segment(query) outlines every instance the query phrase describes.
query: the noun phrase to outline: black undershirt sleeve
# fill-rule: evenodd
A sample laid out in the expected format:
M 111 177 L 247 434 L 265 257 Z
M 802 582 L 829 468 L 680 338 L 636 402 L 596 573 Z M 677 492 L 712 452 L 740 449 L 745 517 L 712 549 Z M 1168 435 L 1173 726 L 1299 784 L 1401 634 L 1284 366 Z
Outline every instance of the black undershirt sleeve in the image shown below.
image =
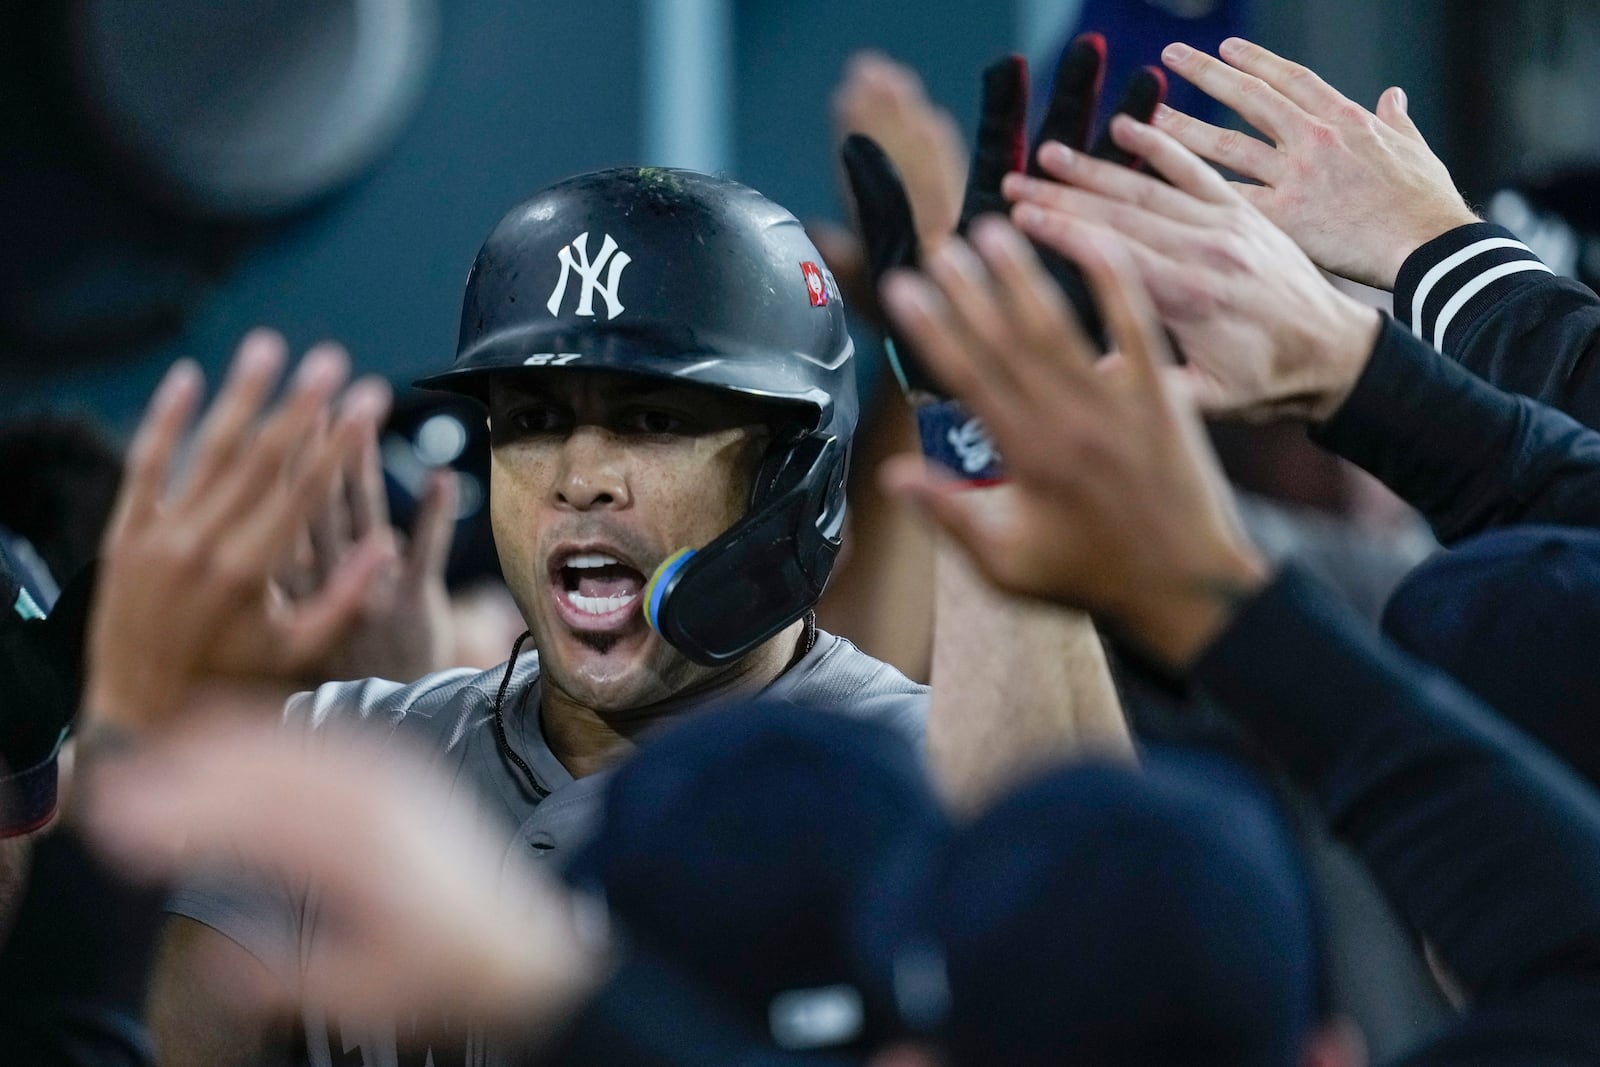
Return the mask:
M 1368 470 L 1425 515 L 1440 540 L 1447 544 L 1494 527 L 1519 523 L 1600 526 L 1600 434 L 1535 400 L 1501 391 L 1432 349 L 1386 316 L 1374 352 L 1349 398 L 1332 418 L 1310 432 L 1313 440 Z
M 1292 569 L 1246 605 L 1197 665 L 1192 680 L 1215 696 L 1315 799 L 1333 830 L 1361 856 L 1403 917 L 1420 931 L 1475 998 L 1464 1022 L 1404 1062 L 1419 1064 L 1600 1063 L 1600 799 L 1573 772 L 1444 676 L 1406 658 Z

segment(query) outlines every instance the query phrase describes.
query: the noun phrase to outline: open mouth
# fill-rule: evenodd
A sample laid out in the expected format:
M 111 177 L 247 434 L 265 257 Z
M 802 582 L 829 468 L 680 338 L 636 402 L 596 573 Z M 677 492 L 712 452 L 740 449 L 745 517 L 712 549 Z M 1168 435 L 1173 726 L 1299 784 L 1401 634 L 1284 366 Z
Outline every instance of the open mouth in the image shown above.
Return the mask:
M 576 551 L 556 560 L 552 577 L 557 602 L 566 621 L 576 629 L 587 631 L 620 629 L 638 617 L 638 609 L 646 579 L 641 571 L 613 555 L 597 550 Z

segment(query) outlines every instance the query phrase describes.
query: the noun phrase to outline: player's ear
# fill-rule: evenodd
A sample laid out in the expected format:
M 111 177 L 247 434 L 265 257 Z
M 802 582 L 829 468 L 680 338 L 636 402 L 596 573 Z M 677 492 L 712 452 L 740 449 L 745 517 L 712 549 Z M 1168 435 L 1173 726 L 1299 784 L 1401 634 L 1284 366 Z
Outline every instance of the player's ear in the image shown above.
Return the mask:
M 1366 1043 L 1359 1029 L 1353 1021 L 1344 1017 L 1338 1017 L 1323 1024 L 1310 1036 L 1302 1061 L 1302 1067 L 1366 1067 L 1368 1060 Z

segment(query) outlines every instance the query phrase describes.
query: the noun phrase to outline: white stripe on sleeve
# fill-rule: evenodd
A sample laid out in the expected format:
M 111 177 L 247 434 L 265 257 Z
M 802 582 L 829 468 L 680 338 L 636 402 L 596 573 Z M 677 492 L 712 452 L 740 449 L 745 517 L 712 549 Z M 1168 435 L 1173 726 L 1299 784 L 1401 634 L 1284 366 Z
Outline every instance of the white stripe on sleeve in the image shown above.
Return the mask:
M 1433 346 L 1443 353 L 1446 332 L 1453 319 L 1470 300 L 1485 288 L 1504 277 L 1527 271 L 1542 271 L 1546 273 L 1553 273 L 1549 267 L 1537 260 L 1526 260 L 1502 264 L 1480 275 L 1459 290 L 1443 308 L 1435 326 Z
M 1535 259 L 1534 253 L 1524 243 L 1508 238 L 1489 238 L 1465 247 L 1440 262 L 1427 272 L 1419 284 L 1412 302 L 1412 332 L 1420 339 L 1425 339 L 1423 328 L 1423 311 L 1427 300 L 1436 286 L 1453 270 L 1477 256 L 1502 248 L 1516 248 L 1522 250 Z

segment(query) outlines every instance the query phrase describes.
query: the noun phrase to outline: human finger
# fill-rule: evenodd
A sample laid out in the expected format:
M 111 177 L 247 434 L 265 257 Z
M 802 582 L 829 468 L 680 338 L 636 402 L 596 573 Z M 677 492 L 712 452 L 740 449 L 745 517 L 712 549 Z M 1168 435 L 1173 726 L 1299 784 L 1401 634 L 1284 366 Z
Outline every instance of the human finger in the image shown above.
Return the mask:
M 1220 103 L 1234 111 L 1279 144 L 1307 119 L 1306 112 L 1265 81 L 1184 44 L 1174 43 L 1163 50 L 1162 59 L 1165 66 Z
M 1129 81 L 1112 116 L 1126 115 L 1138 122 L 1149 122 L 1156 109 L 1162 105 L 1169 88 L 1164 70 L 1151 66 L 1145 66 L 1136 71 Z M 1090 152 L 1094 156 L 1122 166 L 1137 167 L 1140 161 L 1115 145 L 1109 136 L 1109 124 Z
M 1189 150 L 1204 159 L 1226 168 L 1243 177 L 1270 183 L 1281 176 L 1282 156 L 1269 145 L 1239 130 L 1221 128 L 1194 118 L 1163 104 L 1154 113 L 1151 124 L 1168 134 Z
M 1058 182 L 1131 204 L 1160 215 L 1182 221 L 1194 222 L 1202 220 L 1206 214 L 1205 204 L 1192 191 L 1166 183 L 1154 176 L 1070 150 L 1063 145 L 1053 142 L 1041 147 L 1039 156 L 1041 165 L 1048 176 Z M 1043 199 L 1046 191 L 1035 185 L 1022 185 L 1012 180 L 1007 187 L 1028 191 L 1032 199 Z M 1119 116 L 1111 126 L 1114 140 L 1125 122 L 1138 126 Z
M 1338 111 L 1352 103 L 1308 67 L 1286 59 L 1257 44 L 1240 38 L 1228 38 L 1221 43 L 1219 50 L 1222 59 L 1234 68 L 1262 81 L 1295 105 L 1320 118 L 1331 119 L 1339 117 Z
M 1409 113 L 1407 96 L 1402 87 L 1396 86 L 1388 88 L 1379 98 L 1376 113 L 1379 119 L 1395 130 L 1418 141 L 1425 141 L 1420 129 L 1416 126 Z
M 354 457 L 346 487 L 348 493 L 351 535 L 354 540 L 360 540 L 376 529 L 389 528 L 391 523 L 376 427 L 374 433 L 364 441 L 362 447 Z
M 909 455 L 891 456 L 879 469 L 879 482 L 888 496 L 910 506 L 932 523 L 964 553 L 978 570 L 997 587 L 1016 592 L 1030 592 L 1017 581 L 1013 548 L 1003 527 L 1004 518 L 956 477 L 921 457 Z
M 343 558 L 324 584 L 311 596 L 296 604 L 293 616 L 280 636 L 283 661 L 290 672 L 304 669 L 305 664 L 316 663 L 363 621 L 375 587 L 398 561 L 393 535 L 376 534 L 359 544 Z
M 1004 297 L 988 267 L 967 242 L 955 238 L 930 261 L 929 268 L 942 287 L 946 301 L 966 338 L 981 384 L 970 385 L 966 393 L 957 393 L 986 421 L 1012 419 L 1036 403 L 1043 370 L 1050 381 L 1074 370 L 1071 360 L 1060 359 L 1057 349 L 1062 342 L 1059 336 L 1046 346 L 1049 360 L 1041 361 L 1018 328 L 1017 309 Z M 998 217 L 991 220 L 1007 232 L 1009 225 Z M 1017 258 L 1035 258 L 1030 250 L 1024 249 Z M 1060 292 L 1053 280 L 1045 283 Z
M 1007 346 L 1013 340 L 1014 332 L 985 265 L 966 240 L 954 238 L 926 258 L 923 271 L 938 284 L 955 323 L 981 350 L 990 351 Z
M 305 469 L 321 467 L 326 449 L 307 450 L 332 397 L 348 373 L 348 364 L 332 352 L 309 354 L 297 370 L 287 396 L 254 434 L 248 452 L 218 478 L 223 481 L 195 503 L 195 520 L 203 538 L 214 539 L 226 530 L 232 532 L 264 508 L 273 508 L 287 486 L 303 479 Z M 294 502 L 301 521 L 309 517 L 309 510 L 320 503 L 331 486 L 325 478 L 309 496 Z
M 1056 188 L 1036 199 L 1025 191 L 1018 199 L 1011 215 L 1013 223 L 1026 232 L 1052 219 L 1069 226 L 1075 223 L 1086 223 L 1114 230 L 1149 248 L 1169 254 L 1181 254 L 1194 246 L 1196 229 L 1193 225 L 1152 212 L 1133 204 L 1084 190 L 1047 182 Z
M 269 329 L 259 328 L 252 331 L 242 340 L 218 394 L 202 421 L 195 442 L 194 457 L 187 480 L 191 495 L 204 495 L 217 477 L 225 477 L 243 450 L 257 416 L 280 377 L 286 357 L 286 347 L 282 336 Z
M 314 587 L 326 579 L 355 539 L 352 533 L 347 482 L 355 473 L 341 470 L 335 473 L 330 485 L 321 495 L 321 502 L 312 514 L 307 527 L 312 548 Z M 303 462 L 314 464 L 322 451 L 328 447 L 325 430 L 320 439 L 307 447 Z
M 1163 368 L 1162 375 L 1169 390 L 1180 396 L 1187 397 L 1201 414 L 1208 416 L 1222 416 L 1236 413 L 1240 406 L 1234 393 L 1222 382 L 1201 365 L 1194 362 Z
M 414 584 L 426 580 L 443 581 L 454 533 L 459 491 L 459 483 L 455 473 L 446 468 L 430 472 L 407 548 L 405 568 L 408 579 Z
M 1162 130 L 1122 117 L 1113 120 L 1111 131 L 1113 138 L 1127 150 L 1141 156 L 1149 167 L 1175 187 L 1200 200 L 1215 204 L 1229 204 L 1237 200 L 1232 187 L 1214 168 Z
M 1092 364 L 1097 352 L 1070 312 L 1062 290 L 1045 271 L 1030 245 L 1010 224 L 999 219 L 987 219 L 973 227 L 972 243 L 987 267 L 1004 304 L 1006 314 L 1023 344 L 1013 344 L 995 355 L 1012 363 L 1067 364 L 1063 369 L 1071 370 L 1074 365 L 1085 368 Z
M 198 405 L 203 387 L 203 377 L 196 362 L 184 358 L 171 365 L 153 394 L 130 445 L 115 515 L 108 525 L 108 540 L 131 526 L 142 525 L 155 510 L 166 493 L 172 458 Z
M 887 276 L 881 290 L 883 304 L 891 319 L 914 347 L 921 363 L 953 395 L 968 399 L 980 393 L 987 395 L 997 388 L 1005 390 L 1004 383 L 987 383 L 980 359 L 975 355 L 976 344 L 964 334 L 938 287 L 923 274 L 898 269 Z
M 1110 338 L 1130 369 L 1151 393 L 1160 394 L 1162 369 L 1176 364 L 1153 302 L 1129 254 L 1115 238 L 1091 234 L 1080 254 L 1079 262 L 1104 317 Z
M 1074 261 L 1081 255 L 1092 254 L 1091 239 L 1097 234 L 1118 233 L 1090 220 L 1072 217 L 1062 213 L 1036 209 L 1024 210 L 1025 205 L 1020 205 L 1012 216 L 1018 228 L 1031 239 L 1051 248 L 1063 256 Z M 1147 286 L 1160 291 L 1162 282 L 1183 276 L 1187 268 L 1171 259 L 1168 255 L 1147 247 L 1121 233 L 1126 251 L 1131 255 Z
M 342 409 L 325 446 L 287 480 L 279 505 L 259 508 L 243 527 L 237 539 L 248 546 L 253 536 L 255 558 L 264 559 L 281 551 L 280 547 L 303 521 L 312 500 L 325 498 L 333 483 L 363 450 L 372 447 L 377 425 L 388 410 L 390 390 L 380 378 L 362 378 L 348 390 L 340 405 Z M 390 526 L 385 523 L 366 533 L 359 543 L 379 535 L 393 535 Z M 283 433 L 292 433 L 292 424 L 285 422 Z

